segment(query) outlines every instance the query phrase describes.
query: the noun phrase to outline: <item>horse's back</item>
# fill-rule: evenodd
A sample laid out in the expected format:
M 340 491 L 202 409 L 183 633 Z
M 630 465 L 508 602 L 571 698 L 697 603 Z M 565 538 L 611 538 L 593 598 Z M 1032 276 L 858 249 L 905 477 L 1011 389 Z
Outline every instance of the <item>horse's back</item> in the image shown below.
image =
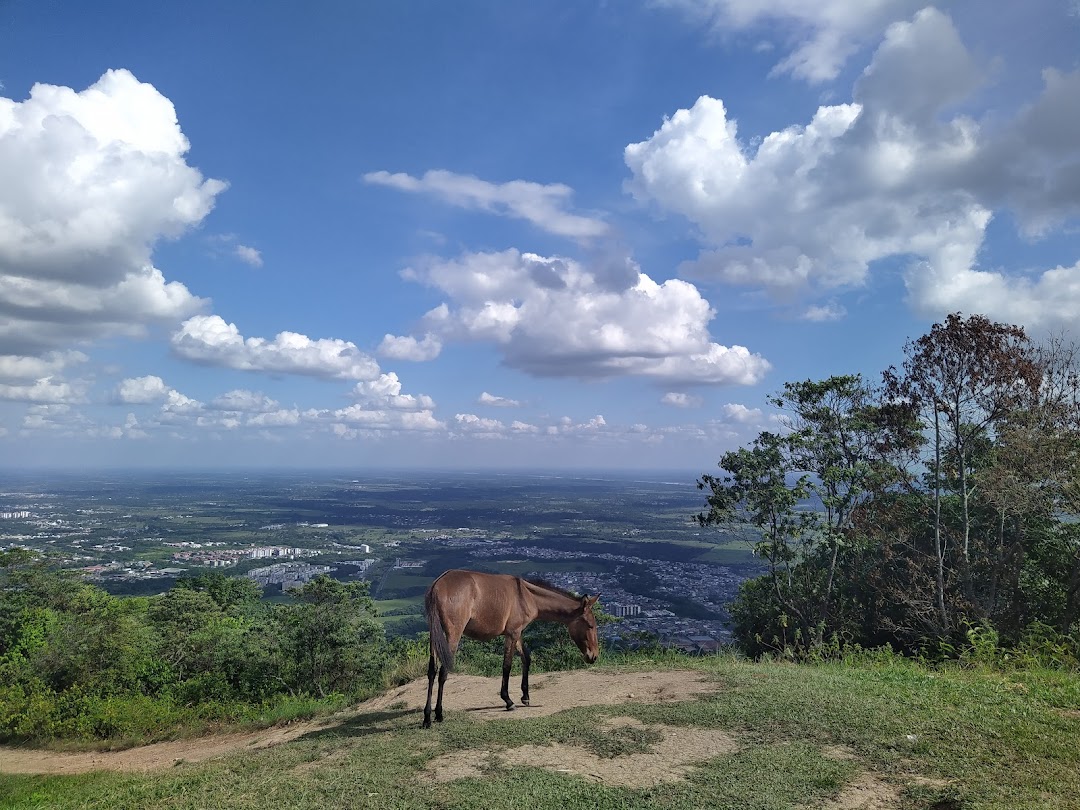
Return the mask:
M 502 634 L 513 617 L 520 613 L 520 582 L 517 576 L 453 569 L 445 572 L 429 586 L 427 599 L 438 611 L 445 625 L 451 625 L 471 637 L 485 640 Z
M 512 593 L 516 591 L 518 578 L 511 575 L 482 572 L 460 569 L 452 569 L 445 572 L 431 584 L 429 591 L 444 599 L 459 597 L 466 594 L 476 598 L 482 598 L 487 594 L 503 592 Z

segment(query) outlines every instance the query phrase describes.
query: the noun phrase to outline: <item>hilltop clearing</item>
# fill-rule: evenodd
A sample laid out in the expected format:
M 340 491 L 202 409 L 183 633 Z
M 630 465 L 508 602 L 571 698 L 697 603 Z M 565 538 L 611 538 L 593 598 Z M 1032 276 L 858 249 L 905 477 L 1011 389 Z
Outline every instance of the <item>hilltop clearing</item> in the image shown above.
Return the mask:
M 491 767 L 535 767 L 604 784 L 639 788 L 685 779 L 693 765 L 723 755 L 735 754 L 740 746 L 734 737 L 722 731 L 643 723 L 635 718 L 616 714 L 602 718 L 596 730 L 615 741 L 625 732 L 654 742 L 646 752 L 604 758 L 582 747 L 557 743 L 518 746 L 497 753 L 486 748 L 459 750 L 431 760 L 424 772 L 438 783 L 480 777 Z M 427 679 L 419 679 L 329 718 L 248 733 L 226 734 L 156 744 L 115 752 L 62 753 L 30 749 L 0 748 L 0 772 L 26 774 L 74 774 L 103 770 L 128 772 L 157 770 L 247 751 L 257 751 L 330 730 L 367 715 L 402 709 L 419 712 L 426 697 Z M 496 693 L 495 679 L 456 674 L 446 685 L 445 700 L 452 710 L 467 712 L 478 721 L 524 721 L 583 706 L 615 706 L 630 702 L 648 704 L 680 701 L 716 692 L 720 684 L 691 670 L 609 673 L 582 670 L 539 675 L 533 679 L 534 704 L 507 713 Z M 829 807 L 870 809 L 893 807 L 898 790 L 871 774 L 862 774 Z M 828 755 L 841 760 L 854 760 L 851 752 L 839 748 Z
M 68 753 L 26 748 L 0 747 L 0 773 L 23 774 L 74 774 L 99 770 L 122 771 L 146 771 L 173 766 L 179 762 L 194 763 L 236 752 L 265 749 L 316 732 L 329 730 L 369 714 L 394 709 L 422 710 L 426 695 L 427 681 L 424 677 L 328 718 L 246 733 L 224 734 L 158 743 L 120 751 Z M 718 683 L 704 679 L 701 673 L 676 670 L 653 672 L 604 673 L 582 670 L 537 675 L 532 678 L 533 705 L 510 712 L 504 710 L 496 679 L 454 674 L 446 683 L 444 700 L 448 711 L 467 711 L 479 720 L 523 719 L 553 714 L 571 708 L 592 705 L 614 705 L 627 702 L 650 703 L 681 700 L 717 690 Z
M 1080 730 L 1080 681 L 1075 674 L 1052 670 L 931 669 L 895 657 L 815 665 L 752 663 L 726 657 L 694 659 L 673 656 L 639 661 L 639 669 L 610 661 L 600 668 L 536 675 L 532 706 L 505 712 L 497 695 L 499 679 L 453 674 L 446 687 L 446 721 L 425 732 L 419 728 L 427 678 L 418 679 L 331 717 L 261 731 L 163 743 L 126 751 L 72 754 L 0 748 L 0 806 L 15 808 L 240 808 L 474 810 L 508 807 L 571 810 L 598 808 L 756 808 L 760 810 L 921 810 L 1074 808 L 1080 791 L 1080 752 L 1074 742 Z

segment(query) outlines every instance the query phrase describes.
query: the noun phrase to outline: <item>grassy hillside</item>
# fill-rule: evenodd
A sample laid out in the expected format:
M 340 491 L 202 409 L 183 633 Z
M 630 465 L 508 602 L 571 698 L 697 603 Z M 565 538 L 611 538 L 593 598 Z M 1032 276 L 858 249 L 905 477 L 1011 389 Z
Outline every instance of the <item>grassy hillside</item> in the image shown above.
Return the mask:
M 931 670 L 896 658 L 812 665 L 749 663 L 725 656 L 702 659 L 671 657 L 609 661 L 598 670 L 614 681 L 631 669 L 692 669 L 715 682 L 718 690 L 694 699 L 648 705 L 627 695 L 622 705 L 583 706 L 547 716 L 529 716 L 520 708 L 514 722 L 484 722 L 479 712 L 460 711 L 450 699 L 446 723 L 422 732 L 416 710 L 389 701 L 356 713 L 340 723 L 265 750 L 238 750 L 224 757 L 143 773 L 98 772 L 69 776 L 0 776 L 0 806 L 15 808 L 479 808 L 762 808 L 1047 808 L 1080 808 L 1080 677 L 1047 669 L 1005 673 L 982 669 Z

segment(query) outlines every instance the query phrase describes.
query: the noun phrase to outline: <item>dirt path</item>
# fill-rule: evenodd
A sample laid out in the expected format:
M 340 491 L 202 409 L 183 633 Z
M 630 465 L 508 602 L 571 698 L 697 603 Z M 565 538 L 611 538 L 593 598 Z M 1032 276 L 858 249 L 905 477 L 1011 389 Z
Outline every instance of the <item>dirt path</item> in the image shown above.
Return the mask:
M 415 710 L 422 709 L 426 696 L 426 677 L 412 682 L 329 718 L 247 733 L 226 734 L 159 743 L 121 751 L 106 752 L 66 753 L 0 746 L 0 773 L 43 774 L 72 774 L 100 770 L 136 772 L 167 768 L 181 761 L 196 762 L 245 750 L 260 750 L 284 743 L 314 731 L 334 727 L 366 712 L 383 711 L 395 705 Z M 506 712 L 498 695 L 498 679 L 454 674 L 447 682 L 443 699 L 447 711 L 467 711 L 480 720 L 521 720 L 586 705 L 615 705 L 628 702 L 659 702 L 684 700 L 718 689 L 716 682 L 703 679 L 700 673 L 685 671 L 637 672 L 618 673 L 582 670 L 533 676 L 531 680 L 532 706 Z M 516 684 L 511 693 L 516 698 Z
M 297 723 L 248 733 L 221 734 L 198 738 L 157 743 L 120 751 L 65 753 L 37 749 L 0 746 L 0 773 L 41 774 L 73 774 L 99 770 L 134 772 L 169 768 L 180 762 L 196 762 L 228 754 L 241 749 L 256 750 L 267 748 L 295 739 L 308 733 L 336 725 L 343 720 L 337 719 L 330 721 Z

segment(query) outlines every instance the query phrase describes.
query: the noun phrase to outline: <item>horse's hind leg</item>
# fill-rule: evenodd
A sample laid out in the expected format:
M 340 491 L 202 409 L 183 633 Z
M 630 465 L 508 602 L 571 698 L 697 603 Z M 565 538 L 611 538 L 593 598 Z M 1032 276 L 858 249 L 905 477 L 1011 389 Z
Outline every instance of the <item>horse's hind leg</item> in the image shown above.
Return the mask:
M 438 693 L 435 711 L 435 721 L 439 723 L 443 722 L 443 697 L 444 685 L 447 679 L 448 673 L 445 665 L 440 662 L 438 678 Z
M 508 683 L 511 672 L 514 653 L 518 642 L 518 638 L 511 638 L 508 634 L 505 638 L 504 656 L 502 678 L 502 687 L 500 692 L 500 696 L 504 701 L 506 705 L 506 710 L 510 711 L 514 709 L 514 704 L 509 695 Z
M 529 672 L 531 660 L 530 652 L 523 638 L 518 641 L 518 649 L 522 658 L 522 678 L 521 683 L 522 699 L 521 701 L 524 706 L 530 706 L 529 685 Z
M 426 729 L 431 727 L 431 701 L 436 669 L 434 652 L 432 651 L 429 655 L 427 696 L 424 711 L 424 718 L 422 727 Z M 442 683 L 446 678 L 440 679 L 440 685 L 437 708 L 437 720 L 441 721 L 442 693 Z

